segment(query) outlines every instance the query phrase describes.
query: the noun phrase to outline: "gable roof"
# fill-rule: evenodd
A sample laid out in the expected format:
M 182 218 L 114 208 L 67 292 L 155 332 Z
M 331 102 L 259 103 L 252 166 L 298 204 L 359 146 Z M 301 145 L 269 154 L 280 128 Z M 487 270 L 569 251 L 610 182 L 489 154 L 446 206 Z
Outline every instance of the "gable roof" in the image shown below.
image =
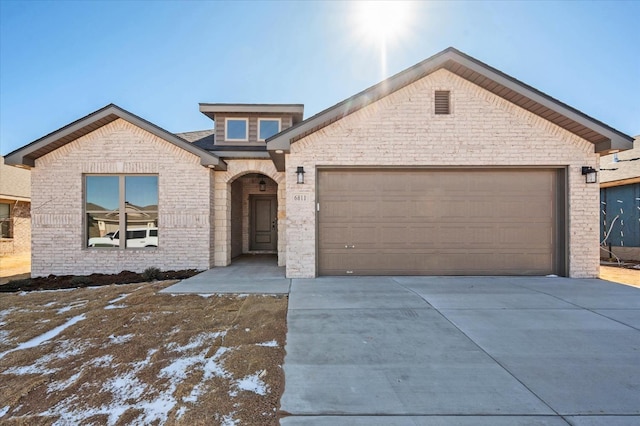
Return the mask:
M 35 160 L 99 128 L 120 118 L 146 131 L 191 153 L 200 157 L 201 165 L 220 170 L 226 170 L 226 164 L 217 156 L 208 152 L 180 137 L 113 104 L 110 104 L 29 144 L 10 153 L 5 156 L 5 163 L 8 164 L 35 167 Z
M 617 150 L 632 149 L 633 138 L 527 85 L 476 59 L 451 47 L 345 100 L 299 123 L 268 139 L 267 144 L 270 155 L 278 170 L 284 170 L 284 152 L 288 151 L 292 143 L 394 92 L 440 69 L 445 69 L 541 117 L 594 144 L 594 152 L 604 154 Z

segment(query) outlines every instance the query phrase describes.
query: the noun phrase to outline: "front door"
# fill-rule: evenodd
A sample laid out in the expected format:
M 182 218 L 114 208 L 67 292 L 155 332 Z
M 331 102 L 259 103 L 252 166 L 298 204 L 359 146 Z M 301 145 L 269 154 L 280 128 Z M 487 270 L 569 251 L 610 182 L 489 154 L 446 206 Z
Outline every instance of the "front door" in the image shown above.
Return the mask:
M 264 195 L 254 195 L 250 197 L 250 251 L 277 251 L 277 200 L 276 196 Z

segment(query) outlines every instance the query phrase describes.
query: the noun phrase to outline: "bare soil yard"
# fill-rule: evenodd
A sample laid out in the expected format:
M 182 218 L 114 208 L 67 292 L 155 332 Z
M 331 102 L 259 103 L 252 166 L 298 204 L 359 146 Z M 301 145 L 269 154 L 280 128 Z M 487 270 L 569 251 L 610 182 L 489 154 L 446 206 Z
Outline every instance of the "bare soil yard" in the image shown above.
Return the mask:
M 629 267 L 607 266 L 602 265 L 600 268 L 600 273 L 599 277 L 604 280 L 615 282 L 632 286 L 640 287 L 640 269 L 636 269 Z
M 22 253 L 20 254 L 4 255 L 0 256 L 0 284 L 4 284 L 11 280 L 26 278 L 30 277 L 31 265 L 31 253 Z
M 283 370 L 287 299 L 283 296 L 213 296 L 157 294 L 159 290 L 174 282 L 162 282 L 94 287 L 70 290 L 10 293 L 0 294 L 0 423 L 22 425 L 78 424 L 257 425 L 278 425 L 279 400 L 284 387 Z

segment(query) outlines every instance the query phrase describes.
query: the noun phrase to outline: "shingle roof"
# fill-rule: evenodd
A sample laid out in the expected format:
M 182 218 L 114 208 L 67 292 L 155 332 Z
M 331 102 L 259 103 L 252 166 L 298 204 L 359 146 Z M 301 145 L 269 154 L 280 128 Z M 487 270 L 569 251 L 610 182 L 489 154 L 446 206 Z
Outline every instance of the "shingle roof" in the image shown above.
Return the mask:
M 203 149 L 208 150 L 213 150 L 215 147 L 215 130 L 211 129 L 212 130 L 207 130 L 193 131 L 181 133 L 176 133 L 177 136 L 182 138 Z

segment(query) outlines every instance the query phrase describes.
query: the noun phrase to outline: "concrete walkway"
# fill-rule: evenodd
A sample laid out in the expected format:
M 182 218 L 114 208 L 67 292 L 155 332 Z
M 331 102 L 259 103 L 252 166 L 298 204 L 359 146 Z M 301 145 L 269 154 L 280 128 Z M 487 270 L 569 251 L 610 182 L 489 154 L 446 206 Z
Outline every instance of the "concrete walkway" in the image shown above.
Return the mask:
M 273 255 L 246 255 L 235 259 L 228 267 L 216 267 L 189 278 L 181 281 L 174 285 L 160 291 L 162 293 L 183 294 L 187 293 L 208 294 L 288 294 L 291 280 L 285 278 L 285 267 L 277 267 L 277 257 Z
M 603 281 L 556 278 L 494 277 L 361 277 L 293 280 L 289 301 L 288 328 L 284 369 L 286 382 L 280 409 L 292 415 L 281 418 L 281 425 L 573 425 L 640 425 L 640 289 Z

